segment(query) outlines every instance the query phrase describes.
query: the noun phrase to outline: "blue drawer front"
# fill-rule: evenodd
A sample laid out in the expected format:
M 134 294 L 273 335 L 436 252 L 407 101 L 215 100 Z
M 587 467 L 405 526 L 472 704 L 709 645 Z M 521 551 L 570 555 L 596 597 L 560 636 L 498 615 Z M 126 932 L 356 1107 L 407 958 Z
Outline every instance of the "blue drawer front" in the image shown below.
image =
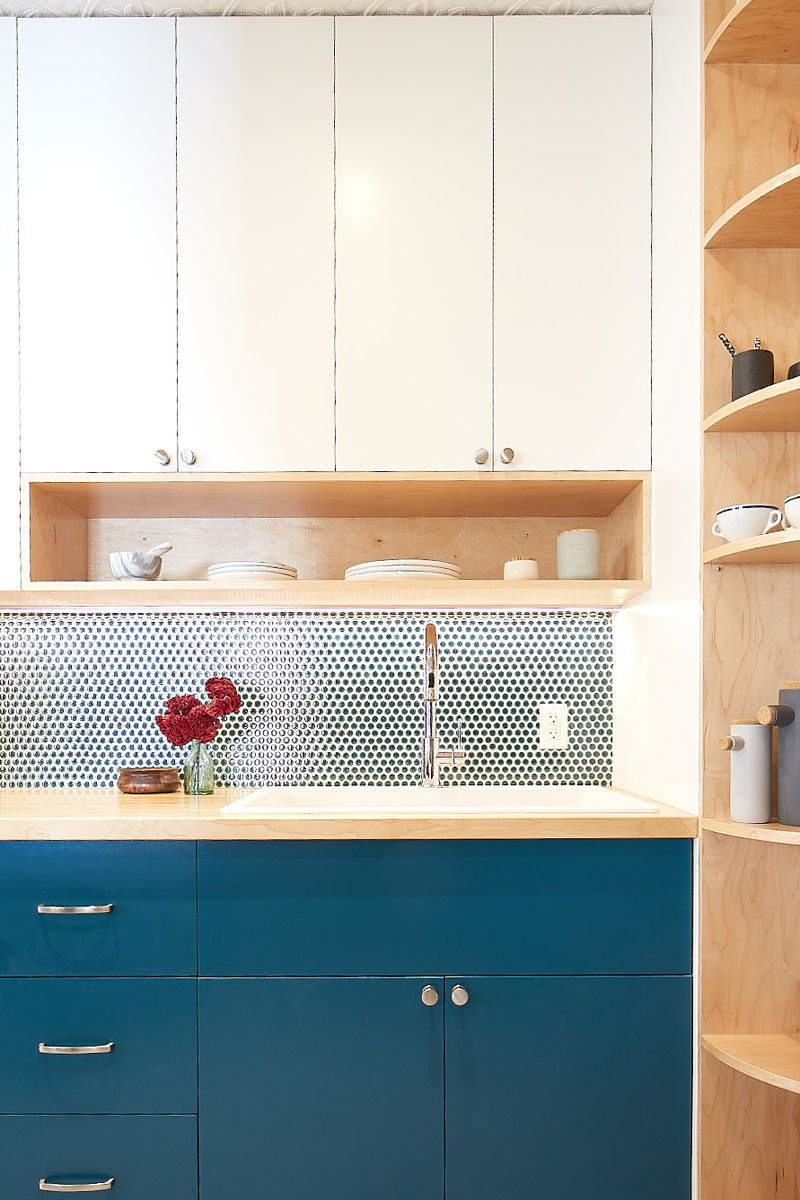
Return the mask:
M 196 852 L 195 843 L 121 842 L 8 842 L 0 845 L 0 976 L 190 975 L 196 974 Z M 113 904 L 112 912 L 98 915 L 43 915 L 36 911 L 38 906 L 81 906 Z
M 0 1113 L 196 1113 L 196 981 L 187 979 L 0 979 Z M 98 1046 L 115 1043 L 109 1053 L 79 1055 L 44 1054 L 38 1050 L 40 1042 L 50 1046 Z
M 510 974 L 686 974 L 691 972 L 691 841 L 680 840 L 419 842 L 202 843 L 198 846 L 200 975 L 333 975 Z
M 692 990 L 690 977 L 470 978 L 448 979 L 446 994 L 456 982 L 466 985 L 470 1001 L 462 1008 L 445 1003 L 447 1195 L 449 1200 L 644 1200 L 688 1200 L 691 1193 Z
M 0 1116 L 0 1160 L 2 1164 L 4 1200 L 42 1200 L 38 1182 L 43 1178 L 53 1182 L 97 1182 L 114 1177 L 115 1183 L 107 1195 L 132 1200 L 197 1200 L 196 1118 L 184 1116 L 150 1117 Z

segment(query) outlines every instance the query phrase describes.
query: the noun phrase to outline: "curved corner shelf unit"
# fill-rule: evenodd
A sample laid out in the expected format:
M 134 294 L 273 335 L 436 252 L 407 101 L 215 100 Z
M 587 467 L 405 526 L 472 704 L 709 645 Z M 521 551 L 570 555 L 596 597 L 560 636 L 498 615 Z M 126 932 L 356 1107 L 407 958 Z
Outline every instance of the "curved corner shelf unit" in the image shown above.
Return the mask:
M 800 1094 L 800 1039 L 783 1034 L 703 1034 L 701 1038 L 702 1047 L 722 1063 L 745 1075 L 779 1089 Z
M 716 410 L 704 420 L 703 433 L 772 432 L 800 432 L 800 378 L 777 383 L 771 386 L 749 394 Z
M 740 249 L 753 248 L 772 249 L 800 247 L 800 165 L 795 165 L 766 181 L 750 191 L 726 210 L 707 232 L 704 243 L 706 249 Z
M 774 821 L 767 824 L 748 824 L 734 821 L 728 817 L 710 817 L 701 819 L 701 828 L 708 832 L 751 841 L 800 846 L 800 827 L 787 826 Z
M 706 64 L 767 63 L 791 64 L 800 62 L 800 10 L 797 5 L 786 0 L 740 0 L 731 9 L 709 40 L 705 54 Z
M 800 528 L 727 543 L 706 551 L 703 556 L 703 564 L 734 565 L 757 564 L 788 565 L 800 564 Z

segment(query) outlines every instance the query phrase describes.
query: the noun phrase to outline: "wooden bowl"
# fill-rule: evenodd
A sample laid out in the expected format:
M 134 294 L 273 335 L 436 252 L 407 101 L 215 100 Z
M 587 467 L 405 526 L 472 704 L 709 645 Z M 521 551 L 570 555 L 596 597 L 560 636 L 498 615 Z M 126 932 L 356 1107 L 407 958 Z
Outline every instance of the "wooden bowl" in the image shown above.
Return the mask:
M 125 794 L 142 794 L 169 793 L 177 791 L 181 786 L 181 782 L 177 768 L 171 767 L 129 767 L 121 768 L 117 784 L 118 789 Z

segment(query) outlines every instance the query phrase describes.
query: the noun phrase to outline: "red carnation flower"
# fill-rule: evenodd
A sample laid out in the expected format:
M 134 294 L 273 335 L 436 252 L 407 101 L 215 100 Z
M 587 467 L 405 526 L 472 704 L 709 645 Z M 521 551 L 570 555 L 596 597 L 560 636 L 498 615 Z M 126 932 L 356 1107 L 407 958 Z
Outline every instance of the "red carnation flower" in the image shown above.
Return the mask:
M 156 716 L 155 720 L 159 729 L 171 744 L 175 746 L 184 746 L 192 740 L 192 734 L 186 730 L 186 716 L 172 715 L 168 714 L 161 716 Z
M 157 726 L 170 743 L 176 746 L 183 746 L 192 741 L 209 742 L 216 736 L 220 726 L 220 718 L 238 710 L 241 706 L 241 697 L 231 680 L 225 677 L 213 677 L 206 684 L 206 690 L 212 698 L 211 703 L 206 706 L 193 695 L 180 695 L 172 697 L 166 702 L 166 713 L 155 718 Z
M 209 742 L 214 738 L 219 730 L 220 724 L 219 719 L 210 713 L 203 704 L 199 704 L 190 711 L 185 718 L 186 726 L 190 733 L 190 740 L 196 740 L 202 742 Z
M 212 701 L 207 710 L 217 717 L 226 716 L 238 710 L 241 706 L 241 698 L 236 688 L 231 680 L 225 677 L 213 677 L 207 681 L 205 686 L 207 693 L 212 697 Z

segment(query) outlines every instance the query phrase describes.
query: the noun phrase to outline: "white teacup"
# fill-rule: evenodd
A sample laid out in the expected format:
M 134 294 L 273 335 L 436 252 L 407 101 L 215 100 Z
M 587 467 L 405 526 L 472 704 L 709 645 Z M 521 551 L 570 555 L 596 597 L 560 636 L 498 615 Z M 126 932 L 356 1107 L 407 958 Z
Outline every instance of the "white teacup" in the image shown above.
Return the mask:
M 717 520 L 712 527 L 712 534 L 728 541 L 733 541 L 755 537 L 768 533 L 782 522 L 781 511 L 769 504 L 749 503 L 740 505 L 731 505 L 716 512 Z
M 796 494 L 787 498 L 784 503 L 784 509 L 785 519 L 783 523 L 785 528 L 800 528 L 800 494 Z

